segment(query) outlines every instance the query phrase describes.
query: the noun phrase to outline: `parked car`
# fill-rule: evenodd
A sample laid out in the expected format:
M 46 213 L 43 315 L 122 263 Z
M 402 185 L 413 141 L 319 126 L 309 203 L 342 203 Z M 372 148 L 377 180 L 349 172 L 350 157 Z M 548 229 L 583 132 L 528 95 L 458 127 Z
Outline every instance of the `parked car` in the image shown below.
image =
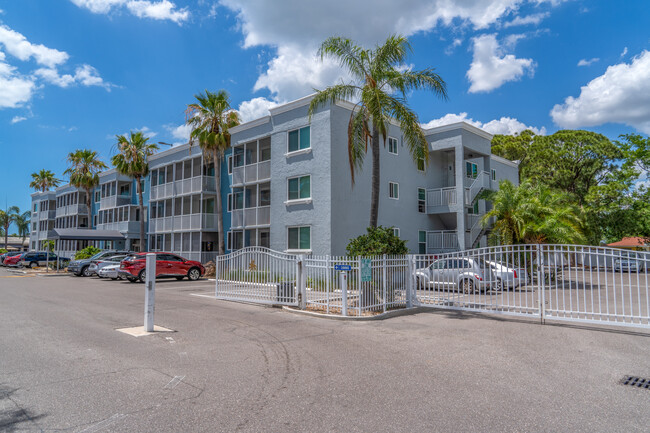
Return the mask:
M 458 289 L 465 293 L 473 293 L 476 291 L 484 291 L 491 288 L 497 288 L 496 283 L 497 279 L 492 269 L 484 260 L 468 258 L 444 258 L 435 261 L 425 268 L 416 269 L 415 274 L 418 288 L 454 289 Z
M 495 261 L 490 261 L 486 262 L 491 266 L 493 272 L 497 280 L 497 288 L 500 289 L 504 288 L 511 289 L 524 285 L 527 285 L 530 281 L 525 269 L 510 267 Z
M 129 251 L 106 250 L 98 253 L 87 259 L 75 260 L 71 261 L 68 265 L 68 272 L 76 276 L 81 276 L 88 277 L 93 275 L 89 270 L 90 265 L 93 260 L 98 260 L 120 254 L 124 254 L 127 255 L 133 253 Z
M 121 264 L 117 263 L 118 264 L 113 264 L 102 267 L 97 272 L 98 277 L 103 278 L 109 278 L 113 280 L 121 279 L 123 277 L 119 275 L 119 271 Z
M 1 255 L 0 256 L 0 264 L 4 265 L 2 266 L 8 266 L 4 262 L 5 259 L 23 254 L 22 252 L 8 252 Z
M 119 254 L 121 255 L 116 255 L 96 260 L 92 260 L 88 268 L 88 273 L 92 274 L 96 274 L 98 277 L 102 278 L 98 271 L 104 267 L 112 265 L 119 265 L 121 261 L 125 259 L 129 255 L 125 254 Z
M 645 271 L 646 265 L 645 267 L 646 261 L 642 256 L 631 252 L 626 254 L 622 257 L 620 259 L 616 259 L 614 263 L 614 268 L 615 272 L 633 272 L 637 273 Z
M 156 252 L 156 278 L 174 277 L 181 281 L 185 277 L 192 281 L 198 280 L 205 273 L 205 269 L 200 262 L 186 259 L 174 254 L 162 252 Z M 135 253 L 121 262 L 119 274 L 130 281 L 133 282 L 139 281 L 144 282 L 146 278 L 146 253 Z
M 17 264 L 20 266 L 33 268 L 38 267 L 47 266 L 47 263 L 57 263 L 57 255 L 53 253 L 49 252 L 49 258 L 47 252 L 36 252 L 29 252 L 23 255 Z M 69 259 L 64 257 L 58 257 L 59 264 L 60 263 L 69 261 Z
M 17 267 L 19 262 L 26 253 L 19 253 L 19 254 L 5 258 L 4 262 L 4 266 Z

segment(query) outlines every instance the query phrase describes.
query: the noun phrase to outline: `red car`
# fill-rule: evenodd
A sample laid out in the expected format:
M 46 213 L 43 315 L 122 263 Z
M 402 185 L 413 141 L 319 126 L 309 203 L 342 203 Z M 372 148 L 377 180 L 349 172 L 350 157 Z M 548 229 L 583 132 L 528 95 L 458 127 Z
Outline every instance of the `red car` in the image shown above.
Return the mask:
M 156 278 L 169 277 L 174 277 L 178 280 L 182 280 L 185 277 L 192 281 L 198 280 L 205 273 L 205 269 L 200 262 L 185 259 L 175 254 L 162 252 L 156 252 Z M 142 252 L 131 255 L 121 262 L 118 274 L 132 282 L 140 281 L 145 283 L 146 277 L 146 253 Z
M 5 257 L 3 264 L 5 266 L 18 266 L 18 264 L 26 254 L 27 253 L 23 253 L 9 257 Z

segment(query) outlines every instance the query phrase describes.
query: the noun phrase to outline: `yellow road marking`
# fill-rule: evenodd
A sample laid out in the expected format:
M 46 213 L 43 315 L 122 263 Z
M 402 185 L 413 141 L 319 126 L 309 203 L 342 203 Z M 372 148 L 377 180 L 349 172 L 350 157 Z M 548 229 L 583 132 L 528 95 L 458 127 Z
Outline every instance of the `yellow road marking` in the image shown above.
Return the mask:
M 0 278 L 21 278 L 30 277 L 34 277 L 34 275 L 16 275 L 14 276 L 0 276 Z

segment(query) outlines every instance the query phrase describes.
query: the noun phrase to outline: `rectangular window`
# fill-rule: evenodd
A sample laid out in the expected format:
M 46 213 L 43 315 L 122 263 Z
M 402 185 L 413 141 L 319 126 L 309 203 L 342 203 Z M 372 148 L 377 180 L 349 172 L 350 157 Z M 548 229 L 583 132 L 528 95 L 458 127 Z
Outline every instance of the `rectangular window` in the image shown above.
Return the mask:
M 126 184 L 127 185 L 121 185 L 119 188 L 119 195 L 122 196 L 130 196 L 130 185 Z
M 419 188 L 417 189 L 418 193 L 418 212 L 421 213 L 425 213 L 426 211 L 426 190 L 423 188 Z
M 294 152 L 300 150 L 310 148 L 310 127 L 308 126 L 303 128 L 289 132 L 288 137 L 288 153 Z
M 227 160 L 228 162 L 228 174 L 232 174 L 233 163 L 232 156 L 228 156 Z
M 426 231 L 418 231 L 418 253 L 421 254 L 426 254 Z
M 311 243 L 310 226 L 304 226 L 300 227 L 288 227 L 288 250 L 309 250 L 311 247 Z
M 389 182 L 389 197 L 393 199 L 399 199 L 399 183 Z
M 495 169 L 491 169 L 491 179 L 492 181 L 496 181 L 496 171 Z
M 145 181 L 144 179 L 140 181 L 141 191 L 142 194 L 146 193 L 145 192 Z
M 392 137 L 388 137 L 388 151 L 389 153 L 397 155 L 398 153 L 398 141 L 397 139 Z
M 101 195 L 100 191 L 95 191 L 94 196 L 94 200 L 95 202 L 99 202 L 100 200 Z
M 260 154 L 259 161 L 260 162 L 266 161 L 271 159 L 271 148 L 270 150 L 271 142 L 270 137 L 265 137 L 265 138 L 259 140 L 259 150 Z
M 466 177 L 475 179 L 477 177 L 478 173 L 478 169 L 477 164 L 469 162 L 466 162 Z
M 309 175 L 300 177 L 288 179 L 288 200 L 293 200 L 306 199 L 311 198 L 310 177 Z
M 239 147 L 234 148 L 233 153 L 233 167 L 240 167 L 244 165 L 244 150 L 243 146 Z
M 400 234 L 400 229 L 398 228 L 393 228 L 393 232 L 394 236 L 399 238 Z
M 425 170 L 425 162 L 424 158 L 418 158 L 417 161 L 417 170 L 421 172 L 424 172 Z

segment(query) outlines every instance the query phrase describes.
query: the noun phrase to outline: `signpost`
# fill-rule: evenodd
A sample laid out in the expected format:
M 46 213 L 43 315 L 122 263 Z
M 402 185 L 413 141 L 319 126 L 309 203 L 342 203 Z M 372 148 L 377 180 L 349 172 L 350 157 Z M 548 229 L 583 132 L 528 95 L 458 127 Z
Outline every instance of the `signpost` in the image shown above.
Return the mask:
M 361 259 L 360 262 L 360 268 L 361 282 L 368 282 L 372 281 L 372 274 L 371 259 Z
M 352 268 L 351 265 L 347 265 L 335 264 L 334 268 L 338 271 L 351 271 Z
M 145 303 L 144 314 L 145 312 L 144 323 L 145 332 L 154 332 L 154 320 L 155 298 L 155 287 L 156 265 L 156 253 L 148 253 L 146 256 L 146 282 Z

